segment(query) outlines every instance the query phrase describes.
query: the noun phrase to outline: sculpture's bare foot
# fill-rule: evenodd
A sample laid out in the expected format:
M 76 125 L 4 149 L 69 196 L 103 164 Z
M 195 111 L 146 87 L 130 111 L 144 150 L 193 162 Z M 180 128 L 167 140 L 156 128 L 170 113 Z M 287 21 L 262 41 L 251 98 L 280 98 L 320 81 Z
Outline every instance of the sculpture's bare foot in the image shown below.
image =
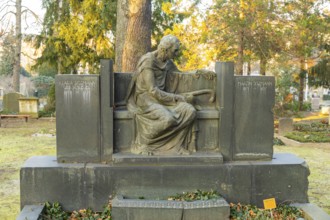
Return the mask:
M 148 151 L 144 151 L 139 154 L 143 155 L 152 156 L 153 154 L 153 152 Z
M 178 152 L 179 155 L 190 155 L 191 153 L 187 150 L 183 148 L 180 148 Z
M 195 142 L 191 142 L 188 146 L 188 150 L 191 152 L 195 153 L 196 151 L 196 143 Z

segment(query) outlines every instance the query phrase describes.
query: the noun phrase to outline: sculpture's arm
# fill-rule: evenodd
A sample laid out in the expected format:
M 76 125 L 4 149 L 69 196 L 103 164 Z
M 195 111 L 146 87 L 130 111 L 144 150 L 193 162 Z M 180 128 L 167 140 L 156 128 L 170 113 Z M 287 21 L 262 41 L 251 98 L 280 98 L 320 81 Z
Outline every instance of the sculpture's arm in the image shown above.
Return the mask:
M 143 80 L 147 89 L 149 93 L 159 101 L 163 103 L 169 104 L 177 102 L 184 102 L 185 100 L 185 98 L 181 95 L 165 92 L 158 88 L 155 82 L 154 73 L 150 70 L 146 69 L 143 75 Z
M 186 72 L 186 73 L 193 74 L 194 74 L 195 79 L 196 78 L 199 78 L 201 76 L 209 80 L 212 80 L 216 78 L 216 73 L 212 71 L 203 69 L 197 69 L 199 70 L 195 70 Z

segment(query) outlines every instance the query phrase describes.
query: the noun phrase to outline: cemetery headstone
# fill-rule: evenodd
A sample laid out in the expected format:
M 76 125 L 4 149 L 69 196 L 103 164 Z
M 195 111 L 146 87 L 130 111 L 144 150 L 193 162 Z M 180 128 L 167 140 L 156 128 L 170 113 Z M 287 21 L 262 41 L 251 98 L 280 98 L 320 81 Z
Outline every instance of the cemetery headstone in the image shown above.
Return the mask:
M 57 121 L 56 125 L 57 135 L 57 159 L 61 162 L 100 162 L 100 122 L 99 77 L 98 75 L 58 75 L 56 78 L 56 97 L 62 97 L 57 99 L 56 100 L 56 115 Z
M 320 99 L 321 98 L 315 97 L 311 99 L 311 105 L 312 111 L 319 111 L 320 105 Z
M 25 97 L 23 98 L 19 98 L 19 113 L 21 114 L 25 114 L 30 115 L 34 118 L 38 118 L 39 117 L 38 113 L 39 109 L 38 105 L 39 103 L 39 99 L 34 97 Z
M 280 118 L 279 121 L 278 133 L 283 136 L 288 133 L 293 131 L 293 119 L 291 118 Z
M 235 79 L 234 124 L 235 129 L 234 136 L 234 149 L 233 156 L 235 160 L 258 159 L 271 159 L 273 152 L 274 120 L 272 108 L 273 109 L 275 101 L 275 82 L 274 77 L 262 76 L 236 76 Z
M 19 111 L 19 99 L 24 96 L 18 93 L 8 93 L 3 96 L 3 109 L 5 112 L 12 113 L 18 113 Z

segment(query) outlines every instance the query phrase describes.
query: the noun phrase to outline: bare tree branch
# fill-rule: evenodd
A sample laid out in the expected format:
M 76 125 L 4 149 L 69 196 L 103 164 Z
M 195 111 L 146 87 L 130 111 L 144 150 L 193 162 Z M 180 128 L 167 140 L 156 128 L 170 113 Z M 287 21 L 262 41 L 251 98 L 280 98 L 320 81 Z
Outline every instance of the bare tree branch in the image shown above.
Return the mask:
M 2 12 L 4 10 L 10 8 L 8 7 L 13 7 L 16 5 L 12 5 L 4 4 L 0 6 L 0 12 Z
M 21 52 L 21 54 L 29 58 L 30 59 L 34 60 L 35 62 L 36 58 L 32 57 L 28 54 L 24 52 Z
M 4 21 L 2 20 L 9 14 L 13 14 L 15 17 L 15 13 L 11 11 L 7 12 L 0 18 L 0 21 Z

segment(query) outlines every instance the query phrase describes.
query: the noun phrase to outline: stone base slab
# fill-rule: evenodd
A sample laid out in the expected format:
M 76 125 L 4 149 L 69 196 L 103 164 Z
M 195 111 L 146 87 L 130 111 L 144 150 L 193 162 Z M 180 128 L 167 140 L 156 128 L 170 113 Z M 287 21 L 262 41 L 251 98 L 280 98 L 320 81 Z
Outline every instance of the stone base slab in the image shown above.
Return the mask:
M 139 199 L 125 198 L 122 196 L 118 196 L 112 200 L 112 210 L 111 214 L 113 219 L 128 220 L 152 220 L 156 219 L 161 220 L 183 220 L 181 219 L 198 220 L 202 219 L 205 220 L 229 220 L 230 210 L 229 204 L 222 198 L 207 200 L 202 201 L 202 200 L 190 202 L 182 201 L 155 200 L 143 199 Z
M 290 154 L 275 154 L 271 161 L 242 161 L 208 164 L 187 164 L 173 165 L 169 163 L 158 163 L 142 165 L 131 165 L 79 163 L 68 164 L 58 163 L 55 156 L 35 156 L 27 160 L 20 171 L 21 193 L 21 208 L 26 205 L 42 203 L 46 201 L 53 202 L 59 201 L 65 210 L 74 210 L 89 207 L 97 211 L 103 210 L 103 206 L 108 202 L 109 196 L 122 195 L 129 195 L 133 197 L 162 198 L 184 192 L 193 191 L 197 189 L 208 191 L 212 189 L 218 191 L 228 202 L 250 204 L 254 204 L 263 208 L 263 200 L 275 197 L 278 204 L 284 201 L 291 201 L 299 203 L 308 203 L 307 191 L 309 170 L 304 160 Z
M 189 164 L 193 165 L 198 164 L 223 164 L 223 157 L 221 153 L 209 152 L 197 152 L 190 155 L 159 156 L 137 155 L 128 152 L 126 153 L 117 153 L 113 154 L 113 163 L 117 165 L 134 165 L 132 166 L 141 165 L 155 164 L 172 165 L 176 165 Z

